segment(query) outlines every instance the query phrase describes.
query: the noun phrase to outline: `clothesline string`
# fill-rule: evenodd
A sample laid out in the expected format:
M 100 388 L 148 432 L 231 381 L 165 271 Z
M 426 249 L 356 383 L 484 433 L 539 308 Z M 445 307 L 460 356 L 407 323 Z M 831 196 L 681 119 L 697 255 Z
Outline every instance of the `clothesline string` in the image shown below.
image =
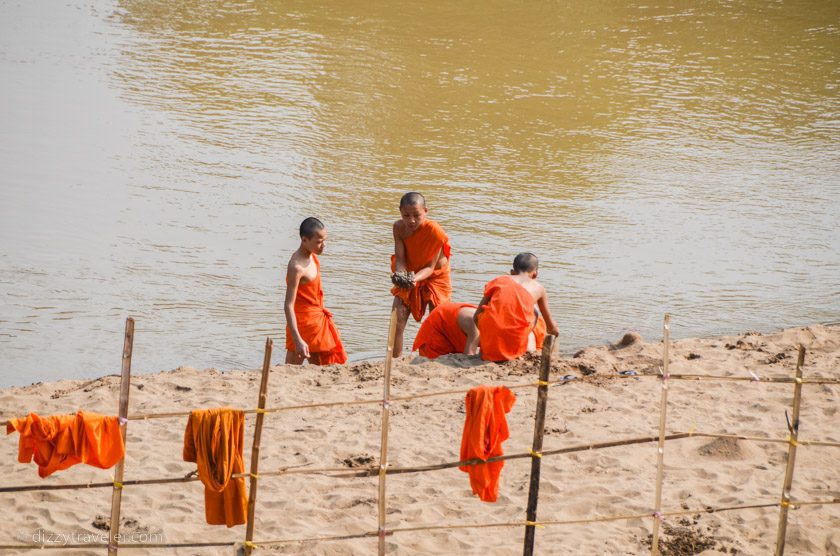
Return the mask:
M 784 384 L 796 383 L 796 379 L 788 377 L 753 377 L 687 374 L 669 374 L 669 380 L 707 381 L 737 381 Z M 266 413 L 273 413 L 298 410 L 346 406 L 382 404 L 382 399 L 370 399 L 368 400 L 351 400 L 282 406 L 260 410 Z M 393 402 L 407 401 L 424 398 L 462 394 L 468 393 L 468 389 L 440 391 L 393 397 L 388 401 Z M 126 418 L 131 421 L 190 416 L 191 411 L 170 412 L 130 415 Z M 631 375 L 599 375 L 619 380 L 650 378 L 661 378 L 656 374 L 635 374 Z M 802 378 L 801 384 L 840 384 L 840 379 L 822 378 Z M 520 384 L 504 385 L 511 389 L 519 389 L 539 386 L 538 381 Z M 551 386 L 567 384 L 579 378 L 573 379 L 562 379 L 548 381 Z M 244 409 L 245 414 L 253 414 L 258 413 L 258 409 Z M 587 378 L 583 377 L 583 382 L 587 382 Z
M 522 521 L 488 523 L 454 524 L 400 527 L 386 530 L 385 534 L 389 536 L 393 534 L 437 530 L 521 527 L 528 525 L 534 525 L 540 527 L 571 525 L 578 525 L 635 519 L 651 518 L 652 514 L 649 512 L 614 515 L 570 520 L 542 520 L 531 523 Z M 706 514 L 753 509 L 772 508 L 780 506 L 780 502 L 761 503 L 719 507 L 707 507 L 691 509 L 660 512 L 661 517 L 672 517 L 696 514 Z M 252 545 L 265 547 L 274 545 L 359 539 L 377 537 L 379 533 L 375 531 L 348 535 L 338 535 L 291 539 L 277 539 L 261 541 L 252 541 Z M 240 540 L 213 542 L 156 543 L 121 544 L 119 549 L 124 550 L 135 548 L 145 549 L 160 548 L 215 547 L 230 547 L 242 544 Z M 790 505 L 795 507 L 840 504 L 840 497 L 822 500 L 790 501 Z M 101 543 L 85 543 L 50 547 L 53 549 L 103 548 L 108 545 Z M 13 550 L 40 549 L 43 545 L 20 544 L 16 545 L 0 545 L 1 550 Z
M 356 469 L 341 467 L 308 468 L 303 465 L 298 465 L 271 471 L 260 472 L 260 476 L 279 476 L 291 474 L 334 474 L 338 478 L 372 477 L 379 473 L 379 466 L 367 466 Z M 481 460 L 469 460 L 432 464 L 424 466 L 406 467 L 393 466 L 386 469 L 386 474 L 402 474 L 447 469 L 456 467 L 478 465 L 484 463 L 533 457 L 530 452 L 522 452 Z M 542 451 L 540 456 L 548 456 L 658 441 L 658 436 L 651 436 L 596 443 L 592 443 Z M 8 487 L 0 487 L 0 493 L 9 492 L 57 490 L 113 487 L 113 482 L 58 485 L 39 485 Z M 774 443 L 789 443 L 789 439 L 777 439 L 753 436 L 696 432 L 679 432 L 666 436 L 667 441 L 693 437 L 728 438 Z M 190 482 L 199 481 L 198 477 L 192 473 L 184 477 L 176 478 L 129 480 L 122 481 L 122 486 L 136 486 Z M 799 445 L 827 446 L 840 448 L 840 442 L 798 440 Z M 248 473 L 232 474 L 233 478 L 248 477 Z

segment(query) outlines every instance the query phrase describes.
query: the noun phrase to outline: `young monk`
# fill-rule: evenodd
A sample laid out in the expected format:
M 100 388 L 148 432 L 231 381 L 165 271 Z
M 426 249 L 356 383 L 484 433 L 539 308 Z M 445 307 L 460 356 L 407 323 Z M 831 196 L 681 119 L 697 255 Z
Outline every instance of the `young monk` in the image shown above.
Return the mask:
M 471 304 L 463 303 L 446 302 L 434 309 L 422 323 L 415 339 L 412 351 L 419 351 L 420 355 L 432 359 L 451 353 L 464 353 L 470 355 L 475 354 L 477 349 L 478 331 L 473 319 L 476 306 Z
M 550 312 L 547 295 L 542 285 L 537 281 L 538 269 L 538 259 L 533 253 L 520 253 L 514 260 L 510 275 L 499 276 L 486 284 L 483 297 L 474 315 L 474 319 L 479 331 L 479 341 L 482 360 L 491 361 L 505 361 L 519 357 L 527 351 L 529 336 L 536 327 L 540 315 L 545 321 L 547 334 L 559 335 L 559 329 Z M 538 305 L 541 315 L 535 314 L 534 303 Z
M 286 319 L 286 363 L 300 365 L 306 360 L 313 364 L 322 365 L 346 362 L 347 357 L 331 314 L 324 306 L 320 267 L 318 257 L 324 250 L 327 234 L 324 224 L 316 218 L 308 217 L 300 225 L 301 246 L 293 254 L 288 264 L 286 279 L 287 286 L 284 307 Z
M 449 260 L 451 255 L 448 237 L 440 225 L 426 217 L 428 212 L 424 197 L 419 193 L 412 192 L 404 194 L 400 201 L 400 209 L 401 219 L 393 224 L 393 233 L 395 244 L 395 254 L 392 258 L 392 280 L 396 286 L 391 291 L 395 298 L 392 306 L 397 312 L 396 336 L 393 348 L 393 356 L 400 356 L 402 352 L 404 331 L 410 313 L 418 323 L 422 318 L 427 308 L 433 309 L 451 298 L 451 289 Z

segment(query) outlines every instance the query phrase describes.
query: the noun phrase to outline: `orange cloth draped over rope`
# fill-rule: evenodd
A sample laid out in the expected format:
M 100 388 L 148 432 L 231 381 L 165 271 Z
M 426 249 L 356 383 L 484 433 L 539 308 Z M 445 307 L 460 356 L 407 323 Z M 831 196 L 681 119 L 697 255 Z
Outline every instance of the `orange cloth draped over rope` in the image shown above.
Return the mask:
M 317 354 L 317 364 L 326 365 L 335 363 L 342 364 L 347 361 L 347 356 L 331 314 L 324 306 L 324 295 L 321 285 L 321 276 L 320 263 L 317 256 L 312 254 L 317 270 L 316 278 L 307 283 L 301 282 L 298 287 L 294 309 L 298 330 L 302 338 L 308 345 L 311 354 Z M 290 328 L 287 323 L 286 328 L 286 349 L 291 352 L 295 352 L 296 348 Z
M 404 239 L 406 261 L 406 271 L 416 272 L 430 264 L 439 254 L 442 250 L 447 262 L 442 268 L 434 270 L 431 276 L 419 282 L 411 289 L 393 287 L 391 292 L 395 297 L 399 297 L 409 308 L 414 319 L 419 322 L 422 318 L 429 303 L 436 307 L 450 300 L 452 291 L 450 277 L 450 265 L 451 249 L 448 238 L 442 227 L 435 221 L 426 219 L 420 227 L 410 236 Z M 392 255 L 392 272 L 396 269 L 396 258 Z
M 529 291 L 509 276 L 499 276 L 485 285 L 484 295 L 489 300 L 478 317 L 477 325 L 480 335 L 480 345 L 481 359 L 489 361 L 507 361 L 522 356 L 527 350 L 528 336 L 535 326 L 534 300 Z
M 494 387 L 483 385 L 471 389 L 467 394 L 465 403 L 466 415 L 461 444 L 460 457 L 462 461 L 477 458 L 484 460 L 489 458 L 503 455 L 502 443 L 510 436 L 506 416 L 514 404 L 517 397 L 505 386 Z M 484 502 L 495 502 L 498 496 L 500 475 L 505 461 L 499 461 L 458 468 L 468 473 L 473 494 L 477 494 Z
M 436 307 L 421 324 L 413 345 L 413 351 L 419 351 L 420 355 L 433 359 L 449 353 L 463 353 L 466 346 L 467 336 L 458 325 L 458 312 L 465 307 L 476 308 L 475 304 L 446 302 Z
M 205 487 L 205 515 L 207 523 L 213 525 L 225 524 L 229 527 L 247 522 L 247 499 L 244 478 L 231 478 L 232 474 L 244 472 L 243 449 L 244 425 L 244 411 L 228 408 L 192 410 L 185 430 L 183 454 L 184 461 L 197 463 L 199 477 Z
M 38 467 L 38 474 L 42 479 L 56 471 L 66 469 L 78 463 L 83 463 L 104 469 L 112 467 L 124 457 L 124 443 L 120 428 L 118 417 L 80 411 L 75 414 L 43 417 L 31 412 L 27 417 L 11 419 L 7 424 L 7 434 L 17 431 L 20 435 L 18 457 L 19 463 L 29 463 L 34 460 Z

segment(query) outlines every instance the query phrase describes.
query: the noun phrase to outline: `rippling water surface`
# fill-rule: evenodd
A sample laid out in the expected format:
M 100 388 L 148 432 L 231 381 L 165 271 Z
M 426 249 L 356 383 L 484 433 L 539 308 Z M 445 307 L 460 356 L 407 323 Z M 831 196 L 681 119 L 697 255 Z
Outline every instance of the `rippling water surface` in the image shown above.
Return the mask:
M 86 4 L 0 1 L 0 385 L 118 372 L 125 316 L 138 319 L 133 369 L 143 372 L 187 365 L 224 368 L 258 367 L 266 334 L 278 341 L 275 362 L 283 357 L 283 273 L 302 219 L 313 214 L 327 223 L 330 239 L 323 260 L 326 296 L 349 351 L 355 358 L 383 354 L 390 302 L 388 264 L 399 196 L 419 189 L 452 239 L 455 301 L 478 301 L 484 282 L 507 270 L 516 252 L 536 252 L 566 349 L 614 339 L 630 328 L 658 337 L 663 312 L 671 312 L 677 338 L 840 320 L 840 4 L 834 1 L 650 3 L 606 2 L 330 2 L 95 0 Z

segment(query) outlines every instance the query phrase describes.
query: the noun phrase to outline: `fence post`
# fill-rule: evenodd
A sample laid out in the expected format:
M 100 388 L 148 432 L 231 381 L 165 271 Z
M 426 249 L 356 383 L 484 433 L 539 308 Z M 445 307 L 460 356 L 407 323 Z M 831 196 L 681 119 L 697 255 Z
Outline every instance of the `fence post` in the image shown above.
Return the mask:
M 790 505 L 790 498 L 798 440 L 800 407 L 801 403 L 802 375 L 802 368 L 804 364 L 805 348 L 800 343 L 796 368 L 796 380 L 794 388 L 792 419 L 787 423 L 789 432 L 789 450 L 780 505 L 780 511 L 775 552 L 775 556 L 782 556 L 784 552 L 786 536 L 787 518 Z
M 532 556 L 534 549 L 536 513 L 539 493 L 542 449 L 545 426 L 545 416 L 546 412 L 549 374 L 551 367 L 551 358 L 557 336 L 549 335 L 545 337 L 542 349 L 539 374 L 537 405 L 536 409 L 534 433 L 531 452 L 531 469 L 528 500 L 526 512 L 526 524 L 523 554 L 527 556 Z
M 248 510 L 245 545 L 245 554 L 250 555 L 253 548 L 252 544 L 254 529 L 255 508 L 259 475 L 258 475 L 261 435 L 264 421 L 268 382 L 273 343 L 271 339 L 267 337 L 265 348 L 255 425 L 251 455 L 249 495 L 247 510 Z
M 653 526 L 651 542 L 651 555 L 656 556 L 660 555 L 658 545 L 660 524 L 662 519 L 661 510 L 662 487 L 664 467 L 664 453 L 668 387 L 669 373 L 670 315 L 666 313 L 664 317 L 663 332 L 663 365 L 661 373 L 661 390 L 660 407 L 659 438 L 657 452 L 657 471 L 655 495 L 655 507 L 653 515 Z
M 119 403 L 118 415 L 120 430 L 124 446 L 126 446 L 127 415 L 129 398 L 131 361 L 133 347 L 134 327 L 135 323 L 133 317 L 127 317 L 126 322 L 122 358 Z M 119 544 L 118 540 L 120 523 L 122 484 L 124 472 L 125 454 L 122 459 L 117 463 L 114 472 L 114 484 L 112 492 L 112 505 L 110 519 L 108 556 L 116 556 Z
M 384 384 L 383 389 L 381 443 L 378 492 L 378 555 L 385 556 L 385 537 L 386 503 L 385 496 L 388 442 L 390 395 L 390 379 L 397 320 L 397 309 L 392 309 L 389 326 L 384 372 Z

